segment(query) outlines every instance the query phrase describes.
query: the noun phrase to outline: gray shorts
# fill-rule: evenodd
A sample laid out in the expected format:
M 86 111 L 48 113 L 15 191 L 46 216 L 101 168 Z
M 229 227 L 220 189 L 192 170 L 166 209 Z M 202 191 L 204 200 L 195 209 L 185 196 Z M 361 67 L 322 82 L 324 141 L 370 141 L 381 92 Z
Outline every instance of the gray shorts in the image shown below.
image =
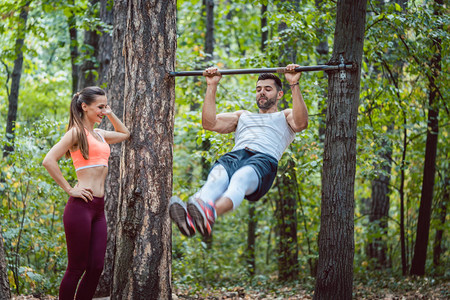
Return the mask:
M 227 153 L 218 159 L 212 167 L 213 168 L 218 164 L 222 165 L 227 172 L 229 178 L 231 179 L 232 175 L 239 169 L 244 166 L 251 166 L 257 173 L 259 180 L 257 191 L 245 197 L 248 201 L 257 201 L 267 193 L 271 187 L 277 173 L 278 161 L 272 156 L 246 148 L 246 149 L 237 150 Z

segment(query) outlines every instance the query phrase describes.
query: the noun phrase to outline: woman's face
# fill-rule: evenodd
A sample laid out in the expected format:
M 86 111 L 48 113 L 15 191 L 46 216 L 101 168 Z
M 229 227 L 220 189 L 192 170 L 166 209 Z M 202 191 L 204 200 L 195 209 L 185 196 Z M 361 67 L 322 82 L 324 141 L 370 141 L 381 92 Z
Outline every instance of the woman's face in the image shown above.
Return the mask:
M 101 122 L 103 117 L 106 115 L 105 111 L 107 104 L 107 100 L 106 96 L 97 96 L 94 101 L 89 105 L 83 103 L 83 105 L 84 117 L 90 122 L 95 123 L 99 123 Z

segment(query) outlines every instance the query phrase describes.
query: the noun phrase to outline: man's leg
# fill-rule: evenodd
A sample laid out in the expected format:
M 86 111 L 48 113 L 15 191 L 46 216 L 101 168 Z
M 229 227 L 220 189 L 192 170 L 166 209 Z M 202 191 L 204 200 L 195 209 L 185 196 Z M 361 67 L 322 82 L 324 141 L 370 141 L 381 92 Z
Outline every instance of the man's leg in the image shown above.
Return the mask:
M 230 183 L 227 189 L 220 199 L 215 202 L 216 212 L 218 216 L 223 214 L 231 210 L 237 209 L 242 202 L 245 196 L 254 193 L 258 187 L 259 179 L 257 174 L 253 167 L 249 166 L 244 166 L 235 172 L 231 178 Z
M 227 189 L 230 181 L 226 170 L 221 164 L 217 164 L 210 172 L 206 182 L 203 186 L 198 192 L 194 194 L 193 199 L 200 199 L 205 202 L 211 201 L 215 202 L 216 200 L 220 198 Z
M 207 236 L 211 235 L 213 225 L 217 216 L 225 213 L 233 209 L 236 209 L 242 202 L 245 196 L 254 193 L 258 187 L 259 181 L 257 173 L 251 166 L 244 166 L 234 173 L 225 192 L 215 203 L 211 202 L 206 202 L 199 198 L 192 199 L 188 204 L 187 208 L 201 234 Z
M 196 199 L 200 199 L 204 202 L 217 200 L 227 188 L 229 181 L 227 172 L 223 166 L 218 163 L 210 172 L 205 185 L 191 198 Z M 169 215 L 173 221 L 178 227 L 181 233 L 186 236 L 190 237 L 195 234 L 195 229 L 192 218 L 185 204 L 178 197 L 174 196 L 171 200 L 169 211 Z M 203 235 L 203 231 L 203 227 L 199 229 Z M 211 215 L 215 215 L 213 211 Z

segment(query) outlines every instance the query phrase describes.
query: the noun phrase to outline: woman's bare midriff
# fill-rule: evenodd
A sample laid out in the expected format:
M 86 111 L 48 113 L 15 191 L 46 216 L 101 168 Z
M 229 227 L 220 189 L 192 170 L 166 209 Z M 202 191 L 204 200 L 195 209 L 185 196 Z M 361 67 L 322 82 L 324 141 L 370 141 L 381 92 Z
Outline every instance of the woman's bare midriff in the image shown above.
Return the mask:
M 93 192 L 93 196 L 100 197 L 104 197 L 104 185 L 105 181 L 108 171 L 108 167 L 104 166 L 97 166 L 99 167 L 94 167 L 82 169 L 76 172 L 77 174 L 78 181 L 77 185 L 84 188 L 90 188 Z

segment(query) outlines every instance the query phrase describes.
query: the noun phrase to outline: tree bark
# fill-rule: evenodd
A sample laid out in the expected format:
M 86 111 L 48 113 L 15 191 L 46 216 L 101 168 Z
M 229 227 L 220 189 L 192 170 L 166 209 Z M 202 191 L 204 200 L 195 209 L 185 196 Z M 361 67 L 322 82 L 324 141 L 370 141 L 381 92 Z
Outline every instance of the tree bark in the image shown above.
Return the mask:
M 97 62 L 97 58 L 99 54 L 99 40 L 100 36 L 97 34 L 97 30 L 86 30 L 84 36 L 84 45 L 86 45 L 84 52 L 82 55 L 82 63 L 80 67 L 79 73 L 78 86 L 78 90 L 81 90 L 85 87 L 91 86 L 95 86 L 97 82 L 98 69 Z M 100 0 L 90 0 L 90 5 L 93 6 L 97 4 Z M 90 16 L 93 17 L 99 17 L 97 16 Z
M 122 52 L 127 13 L 125 0 L 114 0 L 114 7 L 108 8 L 108 2 L 112 0 L 101 0 L 100 16 L 102 21 L 108 24 L 114 24 L 113 34 L 104 32 L 100 38 L 99 61 L 100 62 L 98 87 L 106 85 L 108 103 L 112 110 L 119 118 L 123 119 L 124 94 L 125 86 L 125 67 Z M 110 157 L 108 174 L 105 184 L 105 211 L 107 223 L 107 247 L 103 272 L 100 278 L 95 295 L 97 297 L 109 297 L 112 285 L 117 217 L 120 183 L 120 168 L 121 144 L 112 144 Z M 100 123 L 100 127 L 109 130 L 114 130 L 113 125 L 109 122 L 104 122 Z
M 214 42 L 214 0 L 205 0 L 206 12 L 206 25 L 205 46 L 205 52 L 207 56 L 207 61 L 209 61 L 213 59 Z
M 267 11 L 267 5 L 263 4 L 261 4 L 261 47 L 261 52 L 264 52 L 266 47 L 266 45 L 268 38 L 268 33 L 267 22 L 267 18 L 265 14 Z M 264 30 L 265 27 L 267 29 Z
M 104 28 L 100 28 L 101 34 L 99 38 L 99 51 L 97 61 L 98 59 L 98 76 L 97 85 L 110 91 L 112 87 L 107 84 L 111 82 L 108 78 L 109 71 L 112 58 L 113 50 L 115 44 L 120 42 L 123 39 L 117 40 L 114 44 L 112 37 L 112 32 L 108 32 Z M 100 0 L 100 19 L 105 23 L 110 26 L 114 26 L 114 9 L 113 4 L 119 1 L 107 0 Z M 124 26 L 125 22 L 125 17 L 124 15 L 122 26 Z M 120 49 L 122 48 L 122 45 L 119 45 Z M 120 82 L 124 83 L 124 79 Z M 121 107 L 123 107 L 123 103 L 121 103 Z
M 150 1 L 135 0 L 127 3 L 127 21 L 123 49 L 125 65 L 124 121 L 131 133 L 131 138 L 122 145 L 120 192 L 112 295 L 112 299 L 171 299 L 171 225 L 168 213 L 168 206 L 172 191 L 172 162 L 175 90 L 175 79 L 168 76 L 168 72 L 175 69 L 176 31 L 176 0 L 164 0 Z
M 334 65 L 344 62 L 353 64 L 355 69 L 329 73 L 329 91 L 328 95 L 322 178 L 321 228 L 319 235 L 319 252 L 318 271 L 315 288 L 314 299 L 352 299 L 354 243 L 354 185 L 356 162 L 356 134 L 359 99 L 361 68 L 367 0 L 340 0 L 337 4 L 337 11 L 333 53 L 329 64 Z
M 1 233 L 2 231 L 1 224 L 0 226 L 0 299 L 10 299 L 11 297 L 9 282 L 7 270 L 6 255 L 5 257 L 3 238 Z
M 17 118 L 17 113 L 19 97 L 19 91 L 21 78 L 23 67 L 23 48 L 29 9 L 30 1 L 27 1 L 21 9 L 19 17 L 19 23 L 17 29 L 17 38 L 15 44 L 15 57 L 13 71 L 11 81 L 11 90 L 8 99 L 9 103 L 6 127 L 6 137 L 8 142 L 5 145 L 3 151 L 4 158 L 14 151 L 15 129 L 15 125 Z
M 441 71 L 441 39 L 437 38 L 432 40 L 435 51 L 431 61 L 430 67 L 432 74 L 429 78 L 429 101 L 427 135 L 425 155 L 424 172 L 417 228 L 416 239 L 410 273 L 412 275 L 417 275 L 421 276 L 425 274 L 425 267 L 429 234 L 434 185 L 435 179 L 436 159 L 438 139 L 439 125 L 438 121 L 439 115 L 439 109 L 437 103 L 438 97 L 438 91 L 435 83 Z M 443 6 L 443 0 L 436 0 L 434 6 L 434 15 L 438 16 L 442 15 L 441 7 Z
M 69 44 L 71 61 L 72 71 L 72 95 L 76 94 L 78 90 L 78 78 L 79 68 L 76 62 L 79 54 L 78 51 L 77 30 L 76 25 L 76 20 L 75 14 L 74 10 L 69 18 L 68 16 L 68 21 L 70 41 L 70 46 Z M 75 5 L 75 0 L 69 0 L 68 2 L 73 8 Z

